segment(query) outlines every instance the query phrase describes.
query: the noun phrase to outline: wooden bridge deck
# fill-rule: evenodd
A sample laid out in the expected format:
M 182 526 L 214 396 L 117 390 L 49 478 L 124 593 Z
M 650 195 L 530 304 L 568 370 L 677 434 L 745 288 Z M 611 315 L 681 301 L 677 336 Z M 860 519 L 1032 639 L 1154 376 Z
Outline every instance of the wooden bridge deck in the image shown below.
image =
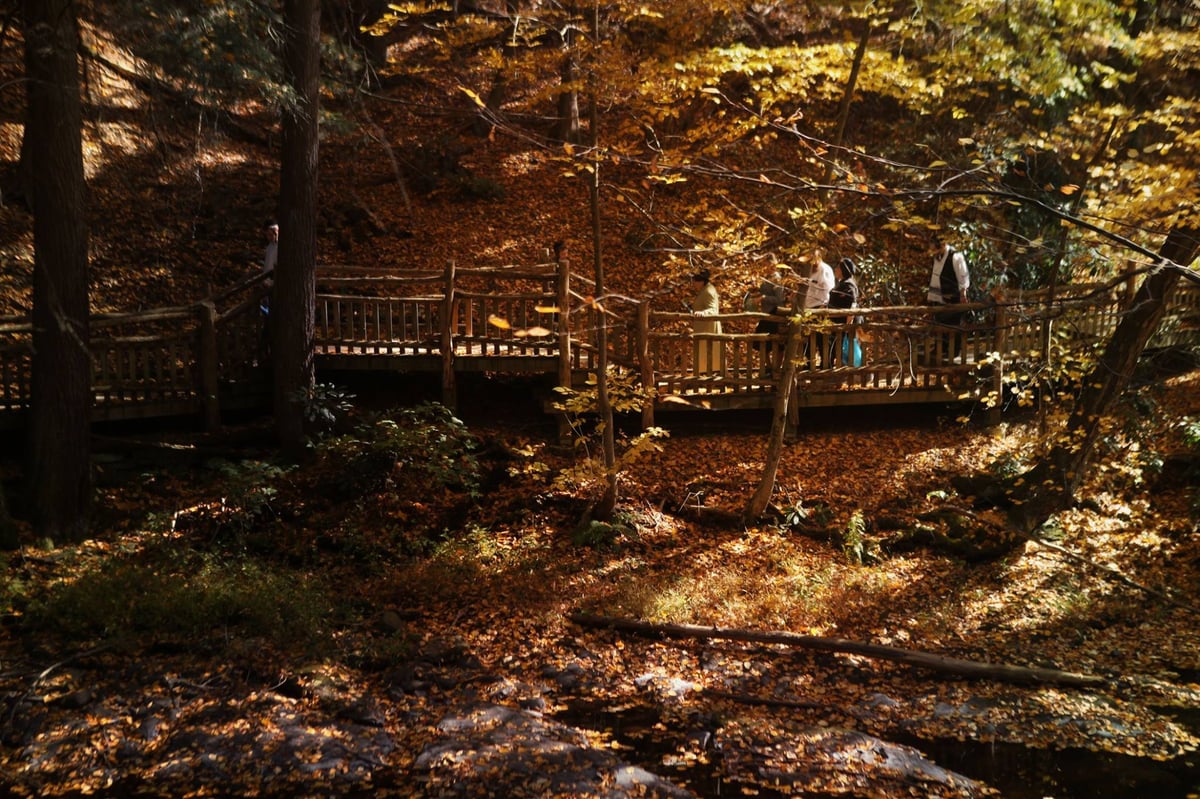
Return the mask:
M 470 372 L 553 375 L 559 385 L 581 386 L 597 365 L 595 334 L 602 320 L 608 325 L 609 362 L 633 375 L 653 399 L 642 419 L 650 423 L 656 410 L 770 408 L 779 390 L 780 357 L 788 336 L 753 333 L 759 314 L 722 315 L 723 334 L 693 334 L 690 315 L 656 311 L 647 304 L 614 302 L 602 309 L 587 297 L 591 288 L 562 263 L 529 267 L 413 273 L 400 277 L 362 269 L 326 270 L 317 298 L 314 350 L 316 370 L 440 373 L 447 403 L 455 402 L 455 375 Z M 951 360 L 945 330 L 934 322 L 934 307 L 858 309 L 863 321 L 852 329 L 862 346 L 862 362 L 852 366 L 823 356 L 828 344 L 849 332 L 843 312 L 819 311 L 795 317 L 789 331 L 802 337 L 797 351 L 816 354 L 798 368 L 795 407 L 970 401 L 996 387 L 1005 370 L 1036 367 L 1048 342 L 1055 360 L 1095 347 L 1109 336 L 1122 308 L 1114 291 L 1076 286 L 1051 299 L 1039 294 L 973 310 L 981 320 L 963 331 L 962 358 Z M 222 411 L 266 406 L 270 396 L 269 371 L 264 366 L 265 318 L 259 307 L 265 283 L 256 278 L 195 306 L 132 314 L 97 315 L 91 322 L 95 421 L 197 414 L 209 425 L 219 424 Z M 19 426 L 29 406 L 33 335 L 27 319 L 0 319 L 0 428 Z M 1189 285 L 1176 292 L 1154 345 L 1196 344 L 1200 337 L 1200 291 Z M 699 348 L 711 349 L 711 371 L 697 371 Z

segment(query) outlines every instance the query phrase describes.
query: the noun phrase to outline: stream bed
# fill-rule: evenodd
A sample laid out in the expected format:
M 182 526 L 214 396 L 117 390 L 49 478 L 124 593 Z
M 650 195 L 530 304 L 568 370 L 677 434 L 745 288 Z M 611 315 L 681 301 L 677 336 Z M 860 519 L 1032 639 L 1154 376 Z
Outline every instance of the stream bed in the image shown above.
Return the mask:
M 1200 757 L 1196 753 L 1166 761 L 1081 749 L 1042 749 L 1017 744 L 948 739 L 926 740 L 899 733 L 881 745 L 915 750 L 914 763 L 932 764 L 918 768 L 926 774 L 941 769 L 994 789 L 1005 799 L 1196 799 L 1200 794 Z M 747 760 L 746 753 L 735 750 L 736 744 L 723 743 L 720 729 L 706 729 L 704 724 L 679 726 L 678 721 L 665 719 L 660 709 L 647 705 L 608 710 L 580 703 L 555 716 L 557 721 L 607 734 L 621 749 L 621 757 L 707 799 L 752 794 L 766 798 L 803 796 L 813 799 L 826 797 L 866 795 L 845 784 L 838 790 L 823 791 L 806 788 L 803 779 L 773 787 L 770 779 L 747 780 L 729 773 L 725 759 Z M 802 757 L 794 762 L 797 771 L 809 768 Z M 840 756 L 831 751 L 831 760 Z

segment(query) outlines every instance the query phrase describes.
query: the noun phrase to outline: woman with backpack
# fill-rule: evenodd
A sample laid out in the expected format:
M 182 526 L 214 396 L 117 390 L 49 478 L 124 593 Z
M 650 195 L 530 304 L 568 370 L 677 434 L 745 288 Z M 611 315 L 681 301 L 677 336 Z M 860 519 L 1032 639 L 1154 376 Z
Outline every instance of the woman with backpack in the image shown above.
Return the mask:
M 856 268 L 851 258 L 843 257 L 834 268 L 836 283 L 830 293 L 829 308 L 852 309 L 858 306 L 859 288 L 855 279 Z M 852 325 L 855 321 L 853 316 L 830 317 L 834 323 L 846 326 L 842 334 L 834 337 L 829 355 L 829 362 L 850 366 L 861 366 L 862 360 L 861 346 L 858 341 L 855 329 Z

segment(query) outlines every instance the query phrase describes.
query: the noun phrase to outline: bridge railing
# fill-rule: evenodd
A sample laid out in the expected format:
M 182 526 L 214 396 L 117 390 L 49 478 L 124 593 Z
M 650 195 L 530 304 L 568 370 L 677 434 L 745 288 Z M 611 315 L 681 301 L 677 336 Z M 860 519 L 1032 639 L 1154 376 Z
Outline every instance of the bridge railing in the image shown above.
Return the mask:
M 762 314 L 724 314 L 722 334 L 693 333 L 691 315 L 656 311 L 647 304 L 615 298 L 596 300 L 590 282 L 569 272 L 564 263 L 539 267 L 414 273 L 399 277 L 366 270 L 325 274 L 316 309 L 316 342 L 326 353 L 422 355 L 441 360 L 448 399 L 453 400 L 454 360 L 469 354 L 483 358 L 556 358 L 559 383 L 569 385 L 575 371 L 595 369 L 597 332 L 606 323 L 611 361 L 636 372 L 656 394 L 760 394 L 778 389 L 780 358 L 790 333 L 799 334 L 800 379 L 823 390 L 877 389 L 900 394 L 907 389 L 944 389 L 987 378 L 984 365 L 994 352 L 1009 360 L 1044 360 L 1046 344 L 1057 349 L 1093 347 L 1109 336 L 1120 318 L 1121 300 L 1107 288 L 1069 286 L 1053 295 L 1027 294 L 998 303 L 950 308 L 908 307 L 854 309 L 857 319 L 846 322 L 846 311 L 824 310 L 789 316 L 786 331 L 772 335 L 752 332 Z M 268 275 L 257 275 L 208 301 L 190 306 L 130 314 L 97 314 L 90 321 L 95 419 L 198 413 L 213 425 L 239 385 L 257 402 L 269 390 L 267 320 L 262 301 L 269 293 Z M 34 335 L 28 318 L 0 318 L 0 416 L 10 421 L 30 406 Z M 1195 345 L 1200 338 L 1200 291 L 1190 282 L 1176 291 L 1151 346 Z M 938 325 L 938 312 L 958 309 L 970 314 L 960 331 Z M 861 346 L 861 360 L 843 360 L 839 341 L 852 336 Z M 962 355 L 948 351 L 960 342 Z
M 400 275 L 363 273 L 322 278 L 321 286 L 340 288 L 341 292 L 320 291 L 317 296 L 315 343 L 325 354 L 443 355 L 508 357 L 557 356 L 561 320 L 557 264 L 539 266 L 458 270 L 450 264 L 445 271 Z M 345 293 L 346 288 L 359 289 L 359 293 Z
M 25 318 L 5 317 L 0 319 L 0 412 L 12 413 L 24 410 L 29 406 L 32 374 L 33 349 L 32 336 L 32 324 Z
M 1054 297 L 1026 296 L 1017 301 L 955 306 L 905 306 L 846 310 L 822 309 L 768 317 L 757 312 L 704 317 L 723 324 L 722 334 L 693 332 L 693 315 L 641 309 L 633 358 L 643 378 L 658 394 L 755 393 L 778 385 L 782 355 L 789 336 L 798 335 L 798 379 L 826 387 L 875 388 L 901 393 L 909 389 L 952 388 L 997 355 L 1006 359 L 1042 357 L 1046 341 L 1056 346 L 1092 347 L 1111 333 L 1119 317 L 1119 304 L 1111 292 L 1073 290 Z M 757 321 L 769 318 L 781 323 L 781 333 L 752 333 Z M 939 318 L 945 313 L 962 313 L 962 325 L 950 326 Z

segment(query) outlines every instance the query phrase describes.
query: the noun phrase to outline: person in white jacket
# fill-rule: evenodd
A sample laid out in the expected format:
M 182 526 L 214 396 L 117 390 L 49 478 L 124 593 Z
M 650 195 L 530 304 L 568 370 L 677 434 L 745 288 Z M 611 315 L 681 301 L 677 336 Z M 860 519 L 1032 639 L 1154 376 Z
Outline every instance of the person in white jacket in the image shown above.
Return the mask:
M 824 308 L 828 306 L 830 293 L 836 284 L 833 268 L 823 258 L 824 252 L 821 248 L 814 251 L 812 269 L 809 276 L 806 280 L 807 286 L 804 303 L 804 309 Z
M 836 283 L 833 267 L 824 260 L 824 250 L 819 248 L 813 252 L 811 273 L 805 280 L 807 286 L 804 299 L 804 310 L 820 309 L 828 307 L 830 294 Z M 825 333 L 819 332 L 813 334 L 815 353 L 820 353 L 825 366 L 829 366 L 827 355 L 827 337 Z M 815 366 L 816 358 L 809 358 L 810 353 L 806 342 L 804 350 L 804 360 Z

